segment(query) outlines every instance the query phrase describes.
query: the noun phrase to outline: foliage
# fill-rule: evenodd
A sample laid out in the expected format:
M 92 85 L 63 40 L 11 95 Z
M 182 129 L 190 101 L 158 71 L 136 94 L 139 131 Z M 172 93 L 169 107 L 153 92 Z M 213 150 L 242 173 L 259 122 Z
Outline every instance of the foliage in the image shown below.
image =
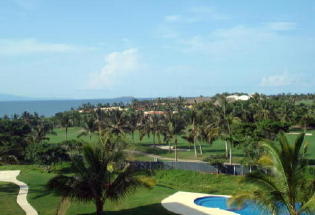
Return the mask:
M 40 144 L 40 143 L 36 144 L 32 143 L 33 144 L 29 144 L 27 148 L 26 147 L 25 159 L 30 162 L 33 163 L 45 165 L 53 165 L 60 162 L 65 161 L 69 161 L 70 159 L 67 149 L 62 145 L 50 144 L 44 143 Z
M 315 198 L 315 181 L 313 177 L 311 178 L 308 177 L 308 171 L 307 160 L 304 158 L 307 151 L 307 146 L 304 142 L 304 134 L 300 135 L 293 144 L 290 144 L 282 132 L 278 138 L 278 145 L 272 142 L 264 142 L 262 145 L 266 151 L 265 155 L 261 157 L 260 162 L 266 171 L 260 171 L 247 175 L 244 182 L 255 184 L 259 188 L 254 192 L 250 192 L 245 191 L 238 194 L 232 198 L 231 205 L 239 206 L 244 204 L 249 200 L 253 201 L 265 208 L 273 214 L 283 214 L 283 212 L 293 215 L 306 214 L 311 214 L 314 212 Z
M 28 144 L 27 139 L 28 135 L 31 133 L 31 129 L 29 125 L 21 120 L 17 119 L 15 120 L 4 119 L 0 119 L 0 156 L 13 156 L 20 160 L 24 159 L 24 152 L 27 145 Z
M 53 190 L 61 196 L 85 202 L 90 201 L 94 201 L 96 208 L 96 214 L 103 214 L 103 208 L 105 201 L 109 199 L 113 200 L 117 200 L 123 197 L 132 190 L 141 185 L 149 185 L 139 177 L 136 177 L 136 171 L 124 161 L 124 156 L 121 150 L 120 143 L 115 139 L 110 139 L 113 137 L 109 137 L 98 144 L 88 144 L 83 147 L 83 157 L 74 157 L 71 162 L 71 168 L 74 173 L 74 176 L 59 175 L 51 179 L 47 185 L 50 190 Z

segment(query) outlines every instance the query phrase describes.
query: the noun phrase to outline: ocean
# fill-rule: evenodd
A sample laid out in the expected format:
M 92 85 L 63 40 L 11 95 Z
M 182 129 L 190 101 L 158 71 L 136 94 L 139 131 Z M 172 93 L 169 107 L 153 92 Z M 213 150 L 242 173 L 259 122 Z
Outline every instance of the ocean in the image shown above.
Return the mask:
M 49 100 L 27 101 L 0 101 L 0 117 L 3 117 L 5 115 L 11 116 L 15 114 L 21 114 L 25 111 L 32 113 L 36 112 L 40 115 L 48 116 L 52 116 L 57 113 L 66 111 L 72 108 L 77 108 L 83 104 L 89 103 L 95 105 L 100 103 L 104 104 L 109 103 L 111 104 L 116 102 L 117 103 L 121 102 L 125 103 L 129 103 L 135 98 L 129 97 L 121 97 L 123 98 L 105 99 L 101 99 L 69 100 Z

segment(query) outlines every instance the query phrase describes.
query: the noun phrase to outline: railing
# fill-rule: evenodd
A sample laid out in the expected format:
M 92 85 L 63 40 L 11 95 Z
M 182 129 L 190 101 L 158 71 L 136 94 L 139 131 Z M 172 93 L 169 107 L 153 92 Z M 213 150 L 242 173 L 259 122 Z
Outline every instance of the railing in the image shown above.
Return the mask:
M 142 170 L 147 170 L 168 169 L 176 169 L 189 170 L 193 171 L 210 173 L 215 174 L 219 174 L 240 175 L 244 175 L 251 172 L 252 171 L 257 169 L 257 167 L 253 166 L 247 166 L 234 164 L 230 165 L 225 164 L 215 165 L 211 165 L 207 163 L 187 162 L 162 161 L 134 161 L 130 163 L 136 168 Z

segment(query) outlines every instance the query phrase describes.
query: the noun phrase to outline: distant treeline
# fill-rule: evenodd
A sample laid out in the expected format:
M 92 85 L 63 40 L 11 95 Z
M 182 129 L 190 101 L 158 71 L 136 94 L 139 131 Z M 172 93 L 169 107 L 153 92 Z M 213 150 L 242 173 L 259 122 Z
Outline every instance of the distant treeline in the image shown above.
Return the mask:
M 0 118 L 0 159 L 12 162 L 32 162 L 49 163 L 68 159 L 70 150 L 77 150 L 82 143 L 67 140 L 68 127 L 80 127 L 84 130 L 81 135 L 93 136 L 91 134 L 99 134 L 105 131 L 117 135 L 123 135 L 127 134 L 133 137 L 136 130 L 140 135 L 140 140 L 146 136 L 153 137 L 153 144 L 160 143 L 166 143 L 175 148 L 175 157 L 176 159 L 177 137 L 181 136 L 194 148 L 195 154 L 202 153 L 200 142 L 212 144 L 217 139 L 223 140 L 226 145 L 226 152 L 222 159 L 232 159 L 232 148 L 238 146 L 243 147 L 248 160 L 255 160 L 261 152 L 257 146 L 262 139 L 268 139 L 273 140 L 281 130 L 286 132 L 290 129 L 301 129 L 305 131 L 315 127 L 315 94 L 283 94 L 268 96 L 260 94 L 254 94 L 246 101 L 231 101 L 226 98 L 231 94 L 223 93 L 212 97 L 182 98 L 161 98 L 146 100 L 134 100 L 130 104 L 122 103 L 92 105 L 85 104 L 78 108 L 56 114 L 52 117 L 46 117 L 26 112 L 20 115 L 6 116 Z M 57 145 L 49 145 L 47 135 L 54 133 L 54 128 L 65 128 L 65 142 Z

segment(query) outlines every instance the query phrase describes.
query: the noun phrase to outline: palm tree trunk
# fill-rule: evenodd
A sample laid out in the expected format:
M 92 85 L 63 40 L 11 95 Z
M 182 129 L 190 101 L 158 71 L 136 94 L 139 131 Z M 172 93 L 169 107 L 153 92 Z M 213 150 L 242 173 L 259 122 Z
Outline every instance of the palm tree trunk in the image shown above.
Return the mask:
M 199 145 L 199 149 L 201 157 L 203 154 L 203 152 L 202 147 L 200 143 L 198 143 Z
M 103 211 L 104 205 L 104 201 L 100 199 L 98 199 L 95 201 L 96 209 L 96 215 L 103 215 L 104 214 Z
M 305 121 L 304 126 L 304 133 L 306 133 L 307 127 L 307 123 Z
M 133 144 L 135 142 L 134 137 L 134 131 L 133 129 L 131 133 L 132 134 L 132 138 Z
M 177 154 L 177 138 L 175 138 L 175 161 L 176 163 L 178 159 Z
M 169 147 L 169 154 L 171 151 L 171 141 L 168 141 Z
M 197 151 L 195 138 L 194 136 L 193 140 L 194 148 L 195 158 L 197 158 Z
M 62 198 L 58 206 L 58 208 L 56 212 L 56 215 L 65 215 L 67 211 L 71 204 L 71 203 L 70 199 L 66 197 L 62 197 Z
M 231 165 L 232 163 L 232 145 L 230 142 L 230 148 L 229 157 L 229 161 Z
M 226 140 L 225 142 L 225 146 L 226 156 L 226 160 L 228 157 L 228 144 Z

